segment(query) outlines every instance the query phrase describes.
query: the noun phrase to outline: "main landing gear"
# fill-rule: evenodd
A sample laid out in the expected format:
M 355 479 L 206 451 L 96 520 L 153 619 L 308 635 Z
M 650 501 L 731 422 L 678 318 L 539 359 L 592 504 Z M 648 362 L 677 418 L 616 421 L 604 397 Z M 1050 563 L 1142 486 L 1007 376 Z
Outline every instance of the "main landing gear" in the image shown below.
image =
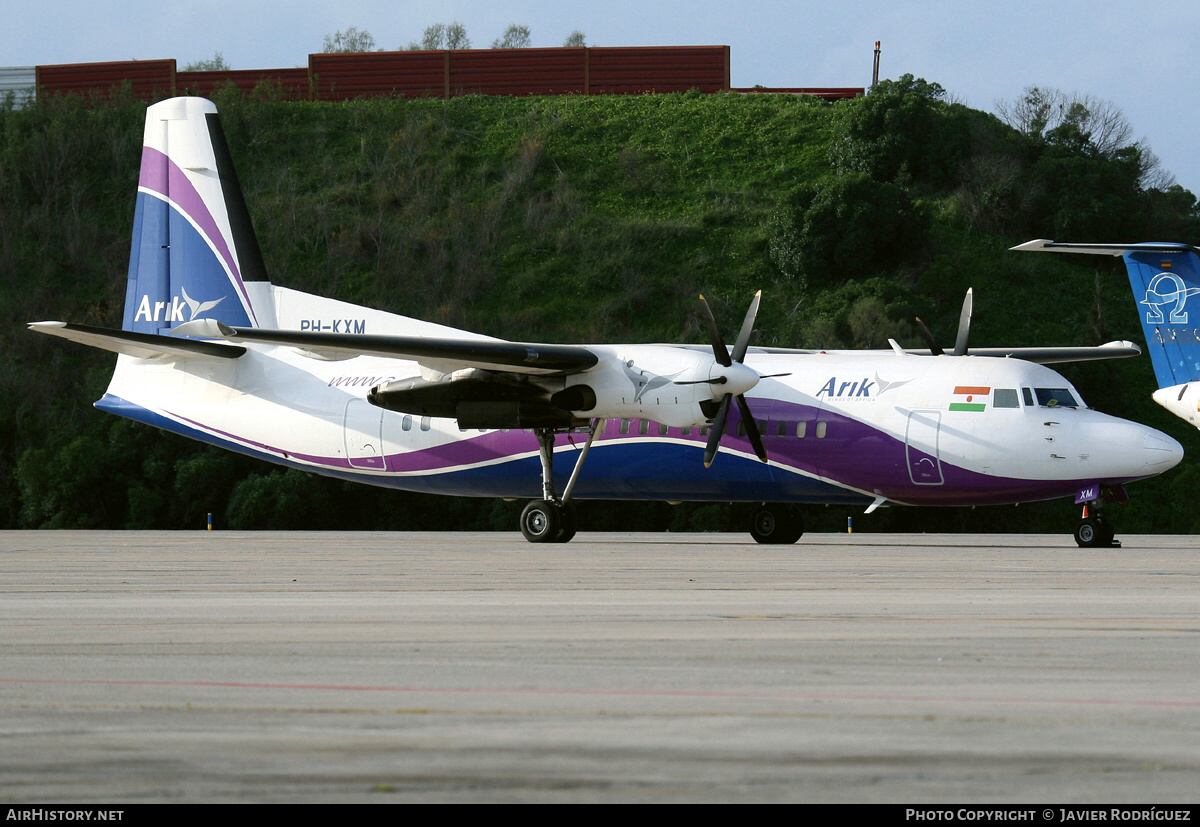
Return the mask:
M 761 544 L 791 544 L 797 541 L 804 532 L 803 516 L 797 507 L 787 504 L 773 504 L 767 503 L 756 508 L 751 517 L 750 532 L 754 540 Z
M 531 500 L 523 509 L 520 519 L 520 529 L 527 541 L 534 543 L 565 543 L 571 540 L 576 532 L 576 516 L 570 497 L 598 428 L 599 420 L 593 420 L 584 446 L 561 498 L 555 496 L 553 474 L 553 458 L 554 438 L 557 433 L 568 431 L 551 428 L 535 428 L 541 464 L 543 497 L 539 500 Z

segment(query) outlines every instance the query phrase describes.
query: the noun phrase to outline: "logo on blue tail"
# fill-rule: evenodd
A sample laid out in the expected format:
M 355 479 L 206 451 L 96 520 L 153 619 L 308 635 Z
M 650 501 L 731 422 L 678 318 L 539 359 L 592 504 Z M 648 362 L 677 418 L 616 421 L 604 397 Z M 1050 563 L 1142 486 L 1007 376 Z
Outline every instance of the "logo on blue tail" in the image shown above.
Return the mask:
M 1173 273 L 1159 272 L 1147 286 L 1144 299 L 1139 303 L 1149 306 L 1145 318 L 1146 324 L 1183 324 L 1190 320 L 1185 308 L 1189 297 L 1200 293 L 1200 287 L 1189 288 L 1181 278 Z M 1163 306 L 1174 305 L 1170 312 L 1169 319 L 1164 319 Z

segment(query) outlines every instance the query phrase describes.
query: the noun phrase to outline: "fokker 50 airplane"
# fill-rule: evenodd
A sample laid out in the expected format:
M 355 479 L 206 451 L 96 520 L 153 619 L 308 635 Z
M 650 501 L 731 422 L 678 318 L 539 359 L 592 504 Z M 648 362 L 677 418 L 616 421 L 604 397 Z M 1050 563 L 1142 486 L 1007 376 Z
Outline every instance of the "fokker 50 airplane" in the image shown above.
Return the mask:
M 1200 252 L 1193 246 L 1181 243 L 1092 244 L 1056 242 L 1039 238 L 1011 249 L 1020 251 L 1094 254 L 1123 257 L 1132 289 L 1139 306 L 1140 318 L 1159 389 L 1153 393 L 1153 399 L 1173 414 L 1200 428 Z
M 759 298 L 755 297 L 731 351 L 703 301 L 710 342 L 705 345 L 570 345 L 515 343 L 278 287 L 269 282 L 213 103 L 199 98 L 177 98 L 152 105 L 147 114 L 123 324 L 119 331 L 53 321 L 33 323 L 32 329 L 121 354 L 100 409 L 286 466 L 406 490 L 482 497 L 531 498 L 519 521 L 530 542 L 567 542 L 576 531 L 572 499 L 755 502 L 751 533 L 758 542 L 791 543 L 803 532 L 797 504 L 946 505 L 1001 504 L 1069 497 L 1093 510 L 1074 530 L 1079 544 L 1112 544 L 1113 529 L 1099 514 L 1104 502 L 1124 498 L 1124 484 L 1162 473 L 1181 461 L 1182 446 L 1164 433 L 1088 409 L 1070 383 L 1044 363 L 1135 355 L 1140 351 L 1127 341 L 1090 348 L 971 349 L 966 345 L 972 297 L 968 292 L 956 347 L 947 355 L 928 335 L 929 351 L 846 352 L 749 348 Z

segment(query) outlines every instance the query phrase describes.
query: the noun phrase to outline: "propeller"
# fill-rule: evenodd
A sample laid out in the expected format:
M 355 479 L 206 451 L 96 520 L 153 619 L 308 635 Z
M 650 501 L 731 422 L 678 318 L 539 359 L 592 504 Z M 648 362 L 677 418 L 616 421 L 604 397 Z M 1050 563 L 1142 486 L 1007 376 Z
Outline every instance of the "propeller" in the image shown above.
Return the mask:
M 762 377 L 752 369 L 743 365 L 761 298 L 761 290 L 754 295 L 731 355 L 724 341 L 708 303 L 701 294 L 700 299 L 704 311 L 703 315 L 711 341 L 715 361 L 726 370 L 718 377 L 702 381 L 714 385 L 729 385 L 730 389 L 723 396 L 713 420 L 705 450 L 704 463 L 706 468 L 710 466 L 717 453 L 731 403 L 736 400 L 749 439 L 758 458 L 763 462 L 767 462 L 767 454 L 756 424 L 744 396 Z
M 964 299 L 960 316 L 956 341 L 952 355 L 957 356 L 967 355 L 970 325 L 973 311 L 973 288 L 969 288 Z M 915 320 L 917 324 L 919 333 L 935 356 L 944 355 L 944 350 L 938 344 L 926 325 L 920 318 L 916 316 Z

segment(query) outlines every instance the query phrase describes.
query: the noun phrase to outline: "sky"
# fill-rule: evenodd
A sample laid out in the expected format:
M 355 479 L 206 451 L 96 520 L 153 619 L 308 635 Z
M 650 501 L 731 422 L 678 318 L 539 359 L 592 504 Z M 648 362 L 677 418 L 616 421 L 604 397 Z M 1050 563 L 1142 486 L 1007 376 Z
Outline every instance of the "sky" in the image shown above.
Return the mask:
M 869 87 L 875 42 L 881 41 L 881 79 L 910 74 L 942 85 L 954 101 L 994 113 L 997 101 L 1015 101 L 1028 86 L 1051 87 L 1112 102 L 1128 116 L 1136 137 L 1144 140 L 1179 184 L 1200 196 L 1200 162 L 1193 140 L 1200 117 L 1200 62 L 1190 51 L 1200 48 L 1200 4 L 1194 0 L 1012 0 L 1002 3 L 991 0 L 738 0 L 607 0 L 584 3 L 573 0 L 340 0 L 336 2 L 253 0 L 45 0 L 35 3 L 8 3 L 0 22 L 0 67 L 117 60 L 175 58 L 180 67 L 220 52 L 233 69 L 307 66 L 307 54 L 321 50 L 325 36 L 352 27 L 370 31 L 380 49 L 403 49 L 433 23 L 463 23 L 474 48 L 488 48 L 512 22 L 530 27 L 533 47 L 559 47 L 572 31 L 582 31 L 591 46 L 729 45 L 733 87 Z

